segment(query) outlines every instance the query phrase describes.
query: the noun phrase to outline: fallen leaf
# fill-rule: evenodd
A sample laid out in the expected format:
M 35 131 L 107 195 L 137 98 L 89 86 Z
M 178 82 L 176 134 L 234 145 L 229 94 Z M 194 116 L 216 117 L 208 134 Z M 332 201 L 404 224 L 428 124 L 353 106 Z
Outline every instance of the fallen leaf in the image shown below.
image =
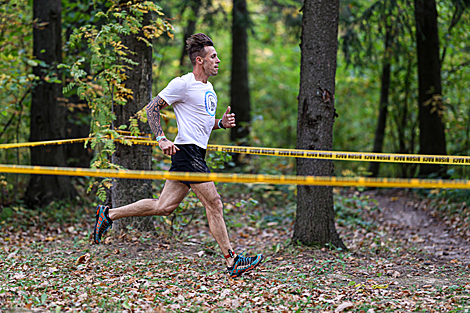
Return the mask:
M 75 263 L 76 265 L 88 263 L 90 258 L 90 254 L 88 253 L 84 255 L 82 255 L 79 257 L 77 259 Z
M 148 301 L 153 302 L 155 298 L 155 296 L 152 296 L 148 295 L 143 298 Z
M 126 283 L 127 284 L 131 284 L 138 280 L 138 278 L 134 277 L 130 278 Z
M 233 301 L 232 299 L 232 305 L 231 303 L 232 308 L 238 308 L 236 307 L 240 306 L 240 301 L 239 303 L 238 299 L 234 299 Z
M 353 308 L 354 306 L 354 304 L 353 303 L 348 301 L 349 302 L 345 302 L 341 304 L 336 308 L 334 312 L 336 313 L 341 312 L 347 309 Z
M 12 277 L 16 280 L 18 280 L 26 277 L 26 275 L 21 273 L 17 273 Z

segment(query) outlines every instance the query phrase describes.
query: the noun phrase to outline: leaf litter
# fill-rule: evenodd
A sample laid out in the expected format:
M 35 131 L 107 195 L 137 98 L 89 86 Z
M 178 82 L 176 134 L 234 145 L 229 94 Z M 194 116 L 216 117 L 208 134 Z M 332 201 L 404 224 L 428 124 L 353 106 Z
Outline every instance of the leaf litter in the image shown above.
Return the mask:
M 26 225 L 11 220 L 2 222 L 0 244 L 0 310 L 9 311 L 25 310 L 67 312 L 197 312 L 201 311 L 222 312 L 254 311 L 261 312 L 461 312 L 470 311 L 470 270 L 466 254 L 444 254 L 445 246 L 429 249 L 439 234 L 426 236 L 419 232 L 420 225 L 432 224 L 435 232 L 447 232 L 449 238 L 457 240 L 449 244 L 456 248 L 469 242 L 459 231 L 429 215 L 417 225 L 402 223 L 389 217 L 407 206 L 422 214 L 422 203 L 405 194 L 394 194 L 368 192 L 366 196 L 354 194 L 342 194 L 343 204 L 352 205 L 357 218 L 352 220 L 349 213 L 338 217 L 338 231 L 350 250 L 342 251 L 291 245 L 290 240 L 293 224 L 292 209 L 263 206 L 263 201 L 250 205 L 237 205 L 241 201 L 234 198 L 225 203 L 228 229 L 237 252 L 264 253 L 266 261 L 253 272 L 238 279 L 229 278 L 216 244 L 211 236 L 203 213 L 177 237 L 166 231 L 150 234 L 131 230 L 127 234 L 109 233 L 101 246 L 92 245 L 89 237 L 93 224 L 92 219 L 83 217 L 74 223 L 59 223 L 49 220 L 31 218 Z M 375 205 L 367 205 L 375 196 L 378 200 Z M 397 206 L 390 212 L 391 203 Z M 282 213 L 273 216 L 274 210 Z

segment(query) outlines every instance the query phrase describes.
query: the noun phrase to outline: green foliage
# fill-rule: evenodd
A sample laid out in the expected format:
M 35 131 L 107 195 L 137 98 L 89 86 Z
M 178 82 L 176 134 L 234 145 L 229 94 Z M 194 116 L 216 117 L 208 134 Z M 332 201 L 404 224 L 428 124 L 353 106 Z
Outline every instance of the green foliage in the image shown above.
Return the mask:
M 470 61 L 470 49 L 469 45 L 470 39 L 469 29 L 470 21 L 470 8 L 466 8 L 457 24 L 451 28 L 454 15 L 456 8 L 453 1 L 443 1 L 437 3 L 439 14 L 439 24 L 441 28 L 440 35 L 440 42 L 445 50 L 445 57 L 442 64 L 442 84 L 445 107 L 446 136 L 447 148 L 448 153 L 454 155 L 470 155 L 470 96 L 468 92 L 468 83 L 470 76 L 470 68 L 468 65 Z M 469 178 L 469 172 L 466 166 L 454 167 L 455 173 L 464 178 Z
M 25 142 L 29 137 L 29 121 L 28 117 L 30 105 L 30 92 L 37 79 L 31 72 L 33 67 L 38 66 L 45 68 L 45 64 L 32 58 L 32 34 L 33 26 L 31 5 L 28 1 L 20 0 L 0 1 L 0 104 L 0 143 Z M 24 188 L 28 177 L 8 174 L 3 181 L 5 184 L 0 201 L 4 205 L 18 200 L 21 195 L 20 189 Z M 29 150 L 23 149 L 19 150 L 0 150 L 1 163 L 18 164 L 29 164 Z
M 387 62 L 391 64 L 391 80 L 389 88 L 388 114 L 383 152 L 418 153 L 417 128 L 417 92 L 415 38 L 413 30 L 414 10 L 404 1 L 378 2 L 356 1 L 344 1 L 349 5 L 341 14 L 340 29 L 341 33 L 340 48 L 342 52 L 338 57 L 337 94 L 336 108 L 339 116 L 336 120 L 334 132 L 334 150 L 349 151 L 372 151 L 379 108 L 382 71 Z M 397 165 L 383 164 L 381 173 L 385 176 L 398 176 L 405 177 L 414 176 L 416 165 L 403 164 Z M 351 167 L 354 172 L 358 164 L 339 163 L 337 167 L 341 173 L 344 168 Z
M 363 218 L 365 212 L 369 212 L 378 209 L 376 201 L 371 199 L 367 196 L 355 194 L 353 195 L 346 195 L 348 196 L 336 195 L 335 198 L 334 208 L 335 210 L 335 219 L 340 226 L 352 226 L 354 229 L 358 226 L 367 230 L 371 230 L 373 226 L 369 221 L 365 221 Z
M 248 141 L 251 146 L 294 148 L 296 143 L 297 115 L 297 98 L 299 85 L 300 55 L 298 26 L 293 20 L 299 21 L 301 4 L 297 1 L 248 1 L 248 11 L 257 13 L 251 15 L 248 57 L 250 90 L 252 109 L 251 135 Z M 222 116 L 230 102 L 231 40 L 230 17 L 231 1 L 222 1 L 219 7 L 208 4 L 200 7 L 196 32 L 203 32 L 211 37 L 221 60 L 218 76 L 209 78 L 218 96 L 217 117 Z M 186 26 L 188 20 L 178 19 L 181 13 L 177 6 L 166 7 L 163 3 L 165 15 L 176 18 L 173 23 L 177 32 L 173 41 L 159 41 L 163 47 L 159 51 L 156 64 L 156 77 L 152 92 L 156 94 L 162 89 L 176 76 L 193 70 L 187 61 L 185 68 L 180 68 L 179 60 L 183 44 L 183 30 Z M 248 166 L 237 171 L 262 173 L 268 171 L 276 171 L 291 175 L 294 171 L 295 159 L 249 156 L 247 160 Z M 229 131 L 213 131 L 210 143 L 230 143 Z M 215 11 L 210 22 L 205 18 Z
M 98 153 L 92 163 L 95 167 L 114 168 L 109 157 L 115 149 L 112 138 L 121 138 L 113 129 L 114 116 L 111 104 L 124 104 L 132 95 L 125 85 L 125 71 L 132 63 L 129 59 L 129 50 L 121 44 L 119 36 L 139 31 L 142 40 L 157 47 L 154 51 L 154 77 L 153 94 L 157 94 L 175 76 L 191 70 L 189 62 L 181 69 L 179 61 L 184 43 L 183 33 L 193 15 L 187 1 L 161 2 L 162 9 L 149 2 L 141 2 L 130 7 L 120 7 L 117 1 L 86 1 L 64 0 L 62 15 L 64 42 L 64 79 L 48 76 L 51 81 L 63 81 L 67 97 L 78 92 L 92 108 L 92 126 L 90 144 Z M 335 105 L 339 117 L 335 120 L 333 149 L 341 151 L 371 151 L 377 119 L 382 61 L 388 59 L 392 64 L 392 79 L 388 120 L 384 152 L 414 153 L 418 151 L 416 53 L 413 8 L 407 1 L 373 2 L 362 0 L 341 0 L 340 48 L 336 78 Z M 249 37 L 249 80 L 251 89 L 252 115 L 250 146 L 294 148 L 296 143 L 297 116 L 300 57 L 301 0 L 268 1 L 248 1 L 248 8 L 251 14 Z M 32 19 L 32 2 L 23 0 L 11 0 L 0 2 L 0 15 L 2 22 L 0 41 L 0 143 L 28 141 L 30 93 L 36 79 L 31 73 L 32 66 L 41 66 L 47 78 L 48 66 L 32 58 L 32 30 L 35 23 Z M 437 3 L 439 28 L 443 57 L 442 76 L 448 154 L 470 155 L 469 99 L 468 82 L 470 77 L 469 56 L 470 13 L 468 9 L 462 10 L 458 23 L 453 23 L 459 1 L 445 0 Z M 229 104 L 231 60 L 231 0 L 217 1 L 202 1 L 196 21 L 196 32 L 205 32 L 213 39 L 221 61 L 218 76 L 211 79 L 219 99 L 217 116 L 221 116 Z M 250 156 L 246 157 L 247 165 L 241 172 L 295 174 L 295 159 L 263 156 Z M 24 189 L 27 176 L 20 176 L 17 184 L 15 175 L 7 175 L 3 201 L 10 202 Z M 415 176 L 416 166 L 382 163 L 380 176 Z M 21 149 L 0 151 L 2 163 L 29 163 L 29 150 Z M 359 174 L 365 163 L 335 161 L 336 176 L 347 170 Z M 384 51 L 385 25 L 390 25 L 395 32 L 391 50 Z M 210 143 L 229 143 L 229 131 L 214 131 Z M 142 29 L 141 15 L 150 11 L 154 12 L 153 25 Z M 170 137 L 177 132 L 174 120 L 165 120 L 165 131 Z M 451 167 L 458 177 L 466 178 L 469 174 L 466 166 Z M 155 167 L 166 168 L 169 160 L 159 154 L 155 157 Z M 143 116 L 134 116 L 126 130 L 137 134 L 136 120 L 142 120 Z M 162 11 L 174 24 L 175 39 L 171 40 L 170 27 L 163 18 Z M 228 163 L 214 154 L 215 168 Z M 122 129 L 120 125 L 114 125 L 114 129 Z M 212 162 L 210 154 L 207 161 Z
M 111 5 L 107 12 L 96 12 L 96 18 L 103 20 L 102 26 L 86 25 L 76 29 L 70 37 L 70 49 L 74 48 L 85 41 L 90 52 L 91 59 L 80 58 L 71 65 L 61 65 L 69 70 L 73 80 L 64 89 L 64 93 L 70 92 L 75 87 L 80 98 L 86 100 L 91 110 L 90 140 L 85 144 L 98 151 L 91 164 L 91 168 L 119 168 L 110 159 L 115 150 L 114 140 L 119 137 L 122 143 L 132 145 L 129 141 L 125 140 L 114 128 L 115 115 L 113 110 L 115 105 L 125 105 L 127 100 L 133 97 L 132 90 L 126 88 L 125 83 L 127 78 L 126 71 L 137 64 L 129 58 L 130 50 L 121 43 L 121 36 L 133 34 L 151 46 L 151 40 L 170 30 L 170 25 L 160 18 L 154 19 L 150 25 L 142 26 L 143 14 L 152 13 L 162 15 L 159 7 L 149 1 L 135 3 L 120 7 L 119 1 L 109 1 Z M 103 202 L 106 196 L 105 188 L 110 186 L 111 180 L 103 180 L 99 186 L 97 195 Z M 132 135 L 139 134 L 137 119 L 132 116 L 129 129 Z M 84 68 L 84 61 L 90 62 L 90 69 L 88 73 Z M 121 129 L 121 125 L 116 126 Z
M 334 136 L 334 150 L 353 151 L 371 151 L 379 105 L 379 97 L 381 72 L 384 60 L 388 60 L 392 65 L 387 127 L 385 137 L 384 152 L 415 153 L 419 151 L 419 139 L 417 108 L 417 94 L 416 53 L 414 21 L 414 8 L 407 1 L 373 2 L 344 0 L 341 13 L 340 44 L 342 53 L 338 55 L 338 66 L 336 96 L 336 105 L 339 116 L 335 123 Z M 466 65 L 470 58 L 468 44 L 469 11 L 456 7 L 457 1 L 442 1 L 437 3 L 440 41 L 443 61 L 442 65 L 443 109 L 446 131 L 448 153 L 454 155 L 468 155 L 470 151 L 468 143 L 470 136 L 468 125 L 469 99 L 466 86 L 470 73 Z M 381 168 L 381 176 L 410 177 L 416 175 L 416 165 L 382 163 Z M 388 26 L 392 31 L 391 48 L 385 52 L 385 31 Z M 349 165 L 354 169 L 357 165 L 343 162 L 336 165 L 340 172 Z M 454 168 L 461 174 L 468 175 L 464 166 Z M 454 26 L 456 12 L 462 13 L 458 22 Z
M 210 152 L 206 158 L 206 162 L 209 168 L 212 169 L 216 170 L 220 170 L 224 169 L 226 164 L 231 167 L 235 165 L 232 161 L 232 157 L 233 156 L 228 153 L 224 152 L 213 151 L 215 152 Z

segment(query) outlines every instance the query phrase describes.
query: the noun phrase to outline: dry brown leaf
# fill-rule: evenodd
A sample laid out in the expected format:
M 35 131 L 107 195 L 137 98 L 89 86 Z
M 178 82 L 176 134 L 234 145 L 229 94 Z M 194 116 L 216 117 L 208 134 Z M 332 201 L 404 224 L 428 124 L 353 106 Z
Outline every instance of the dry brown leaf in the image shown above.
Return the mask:
M 88 253 L 84 255 L 82 255 L 79 257 L 77 259 L 75 263 L 76 265 L 88 263 L 90 258 L 90 254 Z
M 232 308 L 238 308 L 236 307 L 240 306 L 240 302 L 236 299 L 232 300 L 232 305 L 231 303 Z
M 155 298 L 155 296 L 153 296 L 147 295 L 143 298 L 148 301 L 153 302 Z
M 355 305 L 351 302 L 347 301 L 348 302 L 345 302 L 341 304 L 336 308 L 334 312 L 336 313 L 341 312 L 342 312 L 347 309 L 353 308 L 354 306 Z
M 129 279 L 130 280 L 125 283 L 127 284 L 131 284 L 138 280 L 136 277 L 133 277 Z
M 228 307 L 232 306 L 232 300 L 230 299 L 224 299 L 220 304 L 223 306 L 230 306 Z

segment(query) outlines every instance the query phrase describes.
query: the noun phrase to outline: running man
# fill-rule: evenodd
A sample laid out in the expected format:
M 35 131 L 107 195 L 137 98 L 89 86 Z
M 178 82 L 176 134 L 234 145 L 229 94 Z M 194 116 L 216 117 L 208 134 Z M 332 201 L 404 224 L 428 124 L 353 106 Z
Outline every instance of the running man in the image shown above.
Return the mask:
M 208 77 L 217 75 L 220 61 L 211 39 L 203 33 L 197 33 L 188 38 L 186 47 L 194 70 L 187 74 L 172 80 L 148 105 L 146 109 L 149 123 L 164 154 L 171 156 L 172 163 L 170 171 L 210 173 L 205 161 L 207 144 L 212 130 L 231 128 L 235 126 L 235 114 L 230 112 L 230 105 L 221 119 L 215 119 L 217 104 L 217 97 L 212 85 L 208 80 Z M 111 209 L 106 206 L 98 205 L 94 230 L 94 243 L 99 244 L 102 236 L 112 225 L 115 220 L 126 217 L 147 216 L 157 215 L 168 216 L 176 209 L 188 193 L 191 188 L 205 208 L 210 230 L 225 257 L 228 273 L 232 277 L 237 277 L 259 265 L 263 259 L 263 255 L 259 254 L 253 257 L 246 257 L 234 253 L 229 239 L 225 222 L 223 216 L 223 204 L 213 182 L 196 182 L 167 180 L 159 199 L 144 199 L 128 205 Z M 177 121 L 178 133 L 174 143 L 167 139 L 161 126 L 160 111 L 169 105 L 173 105 Z

